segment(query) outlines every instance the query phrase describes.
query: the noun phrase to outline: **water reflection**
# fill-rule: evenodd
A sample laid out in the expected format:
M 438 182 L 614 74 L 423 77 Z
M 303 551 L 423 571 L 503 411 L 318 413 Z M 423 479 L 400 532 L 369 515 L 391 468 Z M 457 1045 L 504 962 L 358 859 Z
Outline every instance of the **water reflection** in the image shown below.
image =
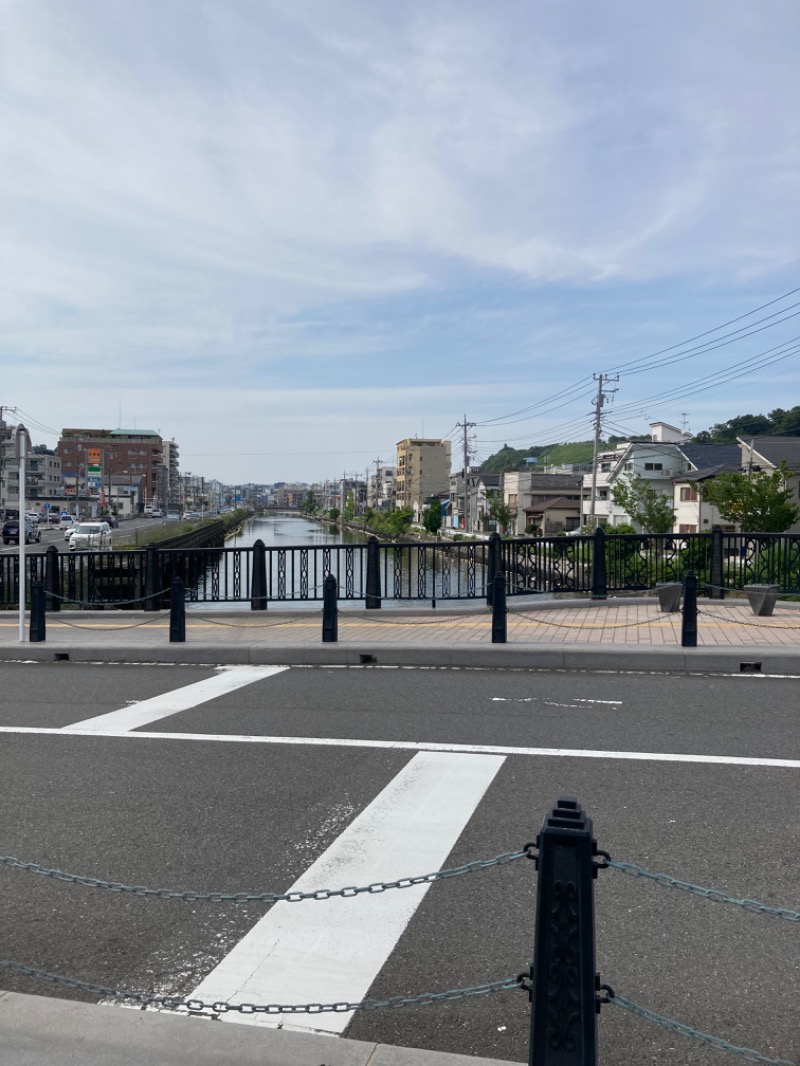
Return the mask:
M 261 539 L 267 547 L 317 546 L 336 545 L 352 545 L 366 543 L 368 539 L 365 535 L 347 530 L 341 531 L 334 525 L 319 523 L 300 515 L 277 514 L 256 516 L 248 520 L 239 533 L 225 542 L 225 547 L 240 548 L 251 548 L 257 539 Z

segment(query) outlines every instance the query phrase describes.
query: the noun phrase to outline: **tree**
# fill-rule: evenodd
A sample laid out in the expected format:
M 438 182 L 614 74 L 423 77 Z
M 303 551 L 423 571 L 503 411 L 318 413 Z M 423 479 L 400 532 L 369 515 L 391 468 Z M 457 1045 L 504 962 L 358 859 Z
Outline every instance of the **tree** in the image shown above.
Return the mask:
M 671 532 L 674 524 L 674 509 L 670 497 L 657 491 L 641 475 L 632 475 L 628 478 L 619 480 L 612 489 L 612 495 L 615 503 L 625 511 L 632 521 L 641 527 L 643 532 L 654 534 Z
M 312 490 L 309 490 L 301 507 L 301 512 L 308 514 L 313 514 L 318 510 L 315 496 Z
M 697 487 L 704 501 L 716 507 L 723 519 L 737 524 L 745 532 L 784 532 L 800 518 L 800 506 L 789 502 L 794 494 L 793 490 L 787 487 L 788 467 L 784 461 L 779 468 L 771 473 L 763 470 L 748 473 L 738 472 L 723 473 Z
M 345 503 L 344 516 L 347 521 L 352 520 L 355 514 L 356 501 L 355 500 L 355 490 L 350 490 L 347 495 Z
M 512 517 L 511 509 L 504 501 L 503 494 L 499 491 L 493 491 L 487 495 L 489 506 L 488 512 L 490 517 L 496 521 L 502 532 L 507 533 Z
M 437 498 L 432 498 L 423 513 L 423 525 L 427 532 L 434 534 L 438 533 L 441 528 L 443 519 L 441 501 Z

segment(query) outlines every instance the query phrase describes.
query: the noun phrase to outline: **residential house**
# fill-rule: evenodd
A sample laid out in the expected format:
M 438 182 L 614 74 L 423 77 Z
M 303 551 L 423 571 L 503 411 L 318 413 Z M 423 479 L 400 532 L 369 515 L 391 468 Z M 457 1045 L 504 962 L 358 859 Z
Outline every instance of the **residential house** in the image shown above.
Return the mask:
M 741 453 L 738 444 L 697 444 L 687 442 L 677 446 L 685 461 L 685 471 L 673 478 L 673 503 L 675 514 L 673 532 L 680 533 L 706 532 L 716 525 L 721 525 L 726 532 L 734 532 L 736 527 L 724 521 L 715 507 L 704 501 L 696 486 L 724 472 L 739 471 L 741 467 Z
M 749 438 L 739 438 L 737 442 L 741 450 L 742 470 L 762 470 L 771 473 L 779 469 L 784 461 L 788 469 L 787 486 L 793 493 L 791 500 L 794 504 L 800 502 L 800 436 L 764 436 Z M 795 523 L 787 532 L 800 533 L 800 523 Z
M 504 501 L 511 511 L 510 533 L 523 536 L 526 532 L 538 531 L 537 535 L 549 535 L 577 528 L 581 523 L 582 475 L 566 473 L 541 473 L 528 469 L 505 473 L 503 481 Z

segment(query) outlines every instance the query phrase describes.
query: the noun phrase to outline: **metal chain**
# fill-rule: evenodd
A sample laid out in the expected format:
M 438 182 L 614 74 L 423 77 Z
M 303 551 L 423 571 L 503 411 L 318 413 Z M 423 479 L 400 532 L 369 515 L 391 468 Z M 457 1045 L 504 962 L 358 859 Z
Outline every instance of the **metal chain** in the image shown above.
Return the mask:
M 608 1002 L 644 1019 L 655 1023 L 669 1030 L 698 1041 L 718 1050 L 731 1052 L 755 1062 L 769 1064 L 773 1066 L 797 1066 L 790 1060 L 769 1058 L 757 1051 L 732 1044 L 721 1038 L 704 1033 L 680 1022 L 657 1013 L 613 992 L 608 986 L 602 986 L 608 993 Z
M 370 618 L 366 621 L 370 623 L 398 626 L 444 626 L 457 624 L 466 619 L 477 619 L 485 617 L 485 615 L 476 613 L 474 614 L 466 614 L 457 618 L 445 619 L 440 618 L 429 621 L 399 621 L 395 619 L 377 618 Z
M 83 625 L 66 621 L 59 617 L 58 619 L 51 619 L 51 624 L 56 625 L 63 625 L 70 628 L 82 629 L 94 632 L 113 632 L 119 630 L 125 630 L 142 627 L 159 621 L 166 624 L 167 620 L 165 615 L 156 615 L 154 617 L 138 623 L 128 624 L 118 624 L 110 626 Z
M 46 595 L 62 602 L 76 604 L 80 606 L 94 606 L 98 605 L 117 606 L 144 602 L 150 599 L 154 599 L 168 594 L 171 590 L 168 587 L 160 591 L 142 596 L 126 600 L 101 600 L 85 601 L 76 599 L 53 592 L 49 592 L 45 589 Z
M 523 858 L 535 858 L 535 845 L 527 844 L 522 851 L 502 853 L 491 859 L 474 861 L 464 865 L 387 882 L 376 882 L 363 886 L 350 886 L 334 889 L 319 889 L 305 892 L 295 891 L 286 893 L 266 892 L 256 894 L 211 892 L 177 891 L 107 881 L 43 867 L 39 864 L 24 862 L 13 856 L 0 856 L 0 865 L 23 870 L 27 872 L 69 883 L 143 897 L 191 902 L 233 903 L 238 904 L 253 903 L 298 902 L 306 900 L 325 900 L 339 897 L 348 898 L 363 894 L 378 894 L 386 890 L 407 888 L 460 876 L 497 866 L 504 866 Z
M 763 628 L 774 630 L 795 630 L 800 629 L 800 625 L 775 625 L 768 623 L 760 623 L 743 621 L 738 619 L 733 619 L 736 626 Z M 705 616 L 704 617 L 712 621 L 730 621 L 730 619 L 726 619 L 721 615 L 708 614 L 707 610 L 697 611 Z
M 750 913 L 769 915 L 793 922 L 800 922 L 800 912 L 778 907 L 772 907 L 753 899 L 738 899 L 730 896 L 717 889 L 706 888 L 676 879 L 666 874 L 649 872 L 636 864 L 615 861 L 610 858 L 606 860 L 608 866 L 630 875 L 654 881 L 664 887 L 682 890 L 714 902 L 737 905 Z
M 521 988 L 518 978 L 509 978 L 471 987 L 452 989 L 438 993 L 426 992 L 411 996 L 393 996 L 383 1000 L 369 999 L 353 1002 L 293 1004 L 232 1004 L 222 1001 L 208 1003 L 202 1000 L 119 990 L 30 967 L 14 961 L 0 959 L 0 967 L 12 970 L 24 976 L 118 1000 L 127 1000 L 144 1006 L 157 1006 L 170 1009 L 185 1008 L 192 1012 L 211 1011 L 217 1014 L 232 1012 L 243 1014 L 303 1014 L 344 1013 L 359 1010 L 364 1011 L 411 1006 L 422 1006 L 444 1001 L 449 1001 Z
M 289 621 L 266 623 L 231 623 L 209 618 L 205 618 L 189 614 L 186 619 L 190 622 L 202 622 L 223 627 L 249 629 L 247 628 L 260 629 L 294 625 L 298 623 L 309 624 L 305 619 L 293 619 Z
M 575 630 L 579 630 L 583 628 L 582 624 L 578 626 L 561 623 L 548 621 L 544 619 L 538 619 L 521 612 L 515 612 L 515 617 L 521 617 L 540 624 L 561 628 Z M 643 620 L 630 623 L 625 623 L 609 625 L 604 625 L 602 629 L 614 629 L 629 628 L 644 625 L 648 625 L 653 623 L 654 619 L 648 618 Z

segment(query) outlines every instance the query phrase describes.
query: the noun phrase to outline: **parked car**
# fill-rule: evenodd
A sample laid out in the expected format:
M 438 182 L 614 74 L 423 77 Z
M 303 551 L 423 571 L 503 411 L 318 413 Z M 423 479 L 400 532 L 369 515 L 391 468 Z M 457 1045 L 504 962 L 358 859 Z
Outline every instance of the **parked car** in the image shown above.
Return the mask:
M 25 518 L 34 523 L 38 526 L 40 521 L 40 517 L 39 512 L 34 511 L 26 512 Z
M 20 535 L 20 522 L 19 518 L 8 518 L 4 523 L 2 529 L 2 536 L 3 542 L 6 546 L 11 542 L 19 543 Z M 26 516 L 24 519 L 25 539 L 25 543 L 39 543 L 41 539 L 41 534 L 38 523 L 32 521 Z
M 200 514 L 194 511 L 186 511 L 183 516 L 184 521 L 196 521 L 200 519 Z
M 97 551 L 108 550 L 112 549 L 110 526 L 104 521 L 96 522 L 82 522 L 77 525 L 69 540 L 69 550 L 92 550 Z
M 58 526 L 60 521 L 59 515 L 57 511 L 50 511 L 48 514 L 48 526 Z
M 71 513 L 64 511 L 60 513 L 59 524 L 59 529 L 70 529 L 77 521 Z
M 152 509 L 150 513 L 150 517 L 155 518 L 159 518 L 159 519 L 163 517 L 162 511 L 159 509 Z

